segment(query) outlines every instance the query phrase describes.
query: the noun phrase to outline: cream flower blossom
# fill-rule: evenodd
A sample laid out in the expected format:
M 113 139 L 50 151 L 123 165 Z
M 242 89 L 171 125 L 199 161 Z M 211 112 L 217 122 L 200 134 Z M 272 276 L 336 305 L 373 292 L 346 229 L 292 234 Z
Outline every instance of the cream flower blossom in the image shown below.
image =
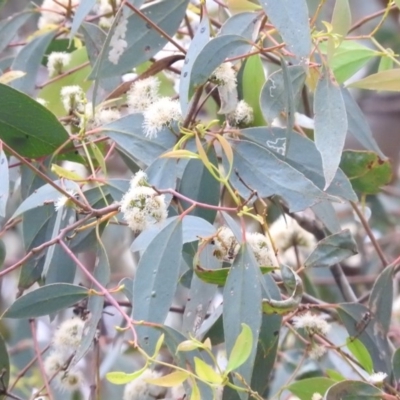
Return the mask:
M 147 379 L 155 379 L 160 377 L 162 375 L 158 372 L 154 371 L 150 369 L 147 369 L 137 378 L 125 386 L 123 397 L 123 400 L 138 400 L 154 398 L 158 398 L 166 393 L 166 388 L 157 386 L 151 384 L 146 382 Z
M 138 80 L 132 84 L 127 94 L 127 102 L 130 113 L 139 112 L 143 112 L 149 108 L 149 106 L 159 99 L 159 94 L 158 94 L 160 83 L 159 79 L 153 76 L 147 78 Z
M 226 62 L 217 67 L 211 75 L 211 79 L 215 81 L 218 86 L 224 86 L 228 92 L 232 92 L 236 90 L 237 81 L 236 77 L 236 73 L 233 68 L 232 63 Z
M 234 126 L 243 125 L 248 125 L 253 122 L 254 116 L 253 112 L 253 108 L 246 102 L 244 100 L 240 100 L 237 105 L 235 111 L 232 113 L 228 114 L 228 120 L 231 125 L 236 125 Z
M 71 201 L 67 196 L 61 195 L 54 203 L 55 212 L 56 211 L 58 211 L 65 206 Z M 67 190 L 66 192 L 72 197 L 74 197 L 77 193 L 76 191 L 72 190 Z M 72 205 L 72 202 L 71 203 Z
M 75 9 L 79 4 L 81 0 L 56 0 L 58 1 L 50 0 L 44 0 L 41 6 L 41 15 L 38 21 L 38 28 L 41 29 L 45 28 L 48 25 L 56 25 L 62 22 L 65 18 L 67 11 L 71 6 L 71 10 Z
M 53 338 L 53 347 L 59 351 L 63 351 L 66 353 L 70 353 L 75 351 L 78 347 L 81 342 L 83 334 L 85 323 L 86 322 L 79 318 L 72 318 L 64 321 L 58 328 L 55 332 Z
M 70 86 L 64 86 L 61 90 L 60 95 L 61 93 L 61 99 L 65 110 L 69 113 L 76 111 L 80 113 L 85 113 L 86 98 L 85 94 L 80 86 L 76 85 L 72 85 Z
M 368 378 L 367 376 L 367 381 L 372 384 L 381 384 L 386 379 L 388 375 L 386 373 L 382 372 L 372 373 Z
M 246 235 L 247 241 L 251 247 L 257 261 L 260 266 L 270 266 L 274 264 L 272 255 L 269 249 L 268 244 L 268 240 L 266 236 L 260 233 L 256 232 L 254 233 L 247 233 Z
M 331 326 L 326 320 L 323 316 L 311 313 L 310 311 L 305 313 L 294 317 L 292 319 L 293 324 L 296 329 L 304 328 L 311 334 L 317 333 L 322 335 L 326 335 L 330 330 Z
M 217 231 L 213 239 L 213 243 L 215 246 L 214 254 L 218 259 L 223 260 L 232 261 L 236 256 L 240 248 L 240 245 L 236 239 L 231 229 L 225 226 L 221 226 Z
M 51 77 L 61 74 L 70 63 L 71 61 L 71 57 L 70 53 L 62 52 L 53 52 L 48 55 L 47 64 L 49 75 Z

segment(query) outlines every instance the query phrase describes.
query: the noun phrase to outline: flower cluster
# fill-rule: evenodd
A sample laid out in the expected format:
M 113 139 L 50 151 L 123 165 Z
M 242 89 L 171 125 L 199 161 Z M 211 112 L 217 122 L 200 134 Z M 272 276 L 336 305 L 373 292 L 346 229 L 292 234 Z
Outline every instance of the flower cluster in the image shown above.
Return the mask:
M 79 113 L 84 113 L 85 111 L 86 100 L 86 96 L 81 87 L 77 85 L 73 85 L 71 86 L 64 86 L 61 90 L 61 99 L 64 107 L 67 113 L 71 114 L 75 111 Z
M 140 171 L 135 174 L 131 181 L 129 191 L 125 194 L 121 200 L 120 207 L 121 211 L 124 215 L 124 218 L 128 225 L 133 231 L 138 232 L 143 231 L 151 225 L 164 221 L 168 215 L 164 195 L 160 195 L 152 188 L 147 186 L 147 175 L 142 171 Z
M 159 398 L 166 393 L 166 389 L 146 382 L 147 379 L 155 379 L 160 377 L 162 375 L 158 372 L 150 369 L 146 369 L 140 376 L 125 386 L 123 397 L 123 400 L 137 400 Z
M 372 384 L 377 385 L 378 385 L 382 384 L 385 379 L 386 379 L 388 375 L 386 373 L 382 372 L 376 372 L 378 373 L 374 373 L 367 377 L 367 381 Z
M 229 92 L 236 90 L 237 81 L 236 77 L 236 73 L 233 68 L 232 63 L 226 62 L 217 67 L 214 71 L 211 76 L 211 80 L 215 81 L 218 86 L 224 86 L 227 90 Z
M 83 374 L 76 368 L 68 368 L 68 363 L 75 352 L 78 348 L 83 336 L 85 321 L 79 318 L 72 318 L 64 321 L 59 327 L 53 336 L 52 351 L 48 357 L 44 360 L 44 369 L 49 379 L 53 379 L 60 388 L 69 391 L 73 391 L 81 387 L 84 381 Z
M 323 316 L 310 313 L 312 312 L 307 312 L 300 315 L 296 315 L 292 320 L 293 324 L 296 329 L 304 328 L 311 335 L 315 334 L 326 335 L 330 331 L 331 326 L 326 320 Z
M 50 78 L 60 74 L 65 71 L 64 70 L 66 66 L 68 66 L 71 60 L 71 56 L 69 53 L 63 52 L 51 52 L 48 57 L 47 66 Z
M 182 114 L 179 102 L 168 97 L 160 97 L 158 92 L 160 84 L 160 81 L 155 77 L 150 77 L 145 79 L 139 80 L 133 83 L 128 93 L 127 100 L 130 112 L 142 112 L 144 117 L 143 128 L 146 136 L 153 139 L 165 126 L 170 127 L 174 121 L 180 121 L 182 118 Z
M 54 202 L 54 205 L 55 211 L 58 211 L 65 206 L 68 206 L 73 204 L 69 197 L 62 195 Z M 77 193 L 73 190 L 67 190 L 66 192 L 72 197 L 74 197 L 76 194 Z
M 253 112 L 253 108 L 246 102 L 244 100 L 240 100 L 237 105 L 235 111 L 227 115 L 228 119 L 228 120 L 231 125 L 236 126 L 248 125 L 252 123 L 254 118 Z
M 64 20 L 67 13 L 70 14 L 72 9 L 76 8 L 79 4 L 81 0 L 44 0 L 41 6 L 41 15 L 38 21 L 38 28 L 42 29 L 49 25 L 56 25 L 60 23 Z
M 112 36 L 110 42 L 110 50 L 108 56 L 109 61 L 114 64 L 118 64 L 119 59 L 124 52 L 128 44 L 125 38 L 127 30 L 128 20 L 124 13 L 120 14 L 119 20 L 115 28 Z

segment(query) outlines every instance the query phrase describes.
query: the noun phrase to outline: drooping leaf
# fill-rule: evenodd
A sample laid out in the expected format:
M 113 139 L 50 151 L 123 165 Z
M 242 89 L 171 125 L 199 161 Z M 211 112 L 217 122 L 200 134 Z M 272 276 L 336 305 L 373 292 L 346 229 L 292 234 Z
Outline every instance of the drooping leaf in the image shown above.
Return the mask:
M 130 159 L 135 162 L 139 161 L 147 166 L 154 162 L 159 156 L 175 144 L 175 137 L 168 128 L 164 128 L 155 139 L 151 139 L 145 136 L 143 132 L 143 115 L 138 113 L 128 115 L 116 121 L 109 123 L 101 128 L 106 135 L 116 142 L 118 149 Z
M 329 75 L 328 71 L 325 72 L 318 82 L 315 93 L 314 100 L 315 128 L 314 132 L 315 144 L 322 157 L 322 164 L 325 181 L 325 189 L 329 187 L 335 176 L 339 166 L 348 127 L 346 110 L 340 88 Z
M 328 267 L 338 263 L 358 253 L 357 249 L 357 245 L 349 230 L 346 229 L 325 238 L 318 242 L 317 246 L 305 261 L 304 265 L 309 268 L 316 267 Z
M 346 341 L 347 347 L 360 364 L 365 370 L 369 374 L 373 374 L 373 363 L 370 355 L 367 348 L 365 346 L 359 339 L 349 337 Z
M 157 31 L 139 15 L 134 13 L 128 17 L 128 21 L 125 38 L 127 45 L 117 64 L 112 63 L 107 57 L 111 49 L 110 42 L 106 41 L 96 64 L 91 75 L 91 79 L 97 79 L 121 75 L 148 60 L 161 50 L 169 40 L 163 36 Z M 188 4 L 188 0 L 171 0 L 153 3 L 145 7 L 141 10 L 152 22 L 166 33 L 171 36 L 175 34 L 184 16 Z M 109 36 L 114 36 L 115 26 L 110 29 Z
M 88 296 L 89 293 L 87 288 L 70 284 L 60 283 L 41 287 L 17 299 L 5 312 L 2 317 L 5 318 L 33 318 L 54 313 L 71 306 Z
M 2 379 L 2 385 L 0 388 L 0 400 L 6 399 L 9 396 L 6 396 L 2 390 L 6 391 L 8 388 L 10 376 L 10 362 L 8 353 L 6 345 L 4 338 L 0 335 L 0 368 Z
M 278 1 L 272 0 L 260 0 L 260 3 L 269 19 L 278 31 L 289 50 L 302 61 L 304 59 L 308 58 L 309 54 L 311 51 L 311 34 L 309 24 L 309 19 L 307 3 L 305 0 L 282 0 Z
M 199 378 L 207 382 L 215 384 L 221 384 L 223 379 L 221 375 L 220 375 L 209 365 L 202 360 L 196 357 L 194 358 L 195 366 L 195 371 Z
M 296 396 L 302 400 L 307 400 L 311 399 L 314 393 L 318 393 L 323 396 L 324 396 L 326 392 L 330 387 L 336 383 L 334 380 L 323 377 L 314 377 L 312 378 L 302 379 L 298 381 L 294 382 L 289 385 L 287 389 L 291 392 Z
M 176 371 L 158 378 L 150 379 L 146 379 L 146 382 L 151 383 L 151 384 L 163 387 L 173 387 L 177 386 L 181 384 L 189 377 L 189 373 L 184 371 L 176 370 Z
M 400 69 L 396 68 L 391 70 L 386 70 L 372 74 L 362 79 L 352 83 L 347 86 L 362 89 L 374 90 L 383 91 L 400 91 Z
M 223 314 L 223 322 L 228 359 L 230 359 L 233 349 L 242 329 L 242 323 L 246 324 L 251 331 L 253 340 L 252 347 L 248 357 L 244 363 L 236 371 L 243 377 L 246 382 L 250 382 L 252 377 L 254 364 L 256 356 L 256 352 L 262 317 L 261 310 L 261 286 L 259 280 L 259 273 L 257 263 L 252 253 L 246 244 L 243 244 L 239 253 L 233 263 L 224 289 L 223 296 L 224 305 Z M 247 394 L 242 394 L 240 398 L 245 399 L 249 398 Z
M 370 127 L 363 113 L 357 103 L 352 96 L 349 90 L 345 88 L 341 88 L 341 91 L 345 105 L 346 109 L 348 124 L 348 129 L 351 134 L 368 150 L 378 153 L 379 157 L 386 161 L 386 157 L 382 152 L 379 147 L 374 138 Z
M 391 163 L 388 159 L 385 160 L 379 157 L 377 154 L 370 151 L 351 151 L 343 151 L 340 167 L 349 178 L 354 190 L 367 194 L 375 194 L 379 192 L 381 187 L 387 184 L 391 181 L 393 173 Z
M 11 86 L 15 89 L 19 90 L 29 95 L 33 95 L 35 88 L 37 76 L 45 50 L 53 39 L 57 31 L 51 31 L 40 36 L 33 39 L 33 40 L 23 47 L 14 60 L 11 69 L 17 71 L 22 71 L 26 73 L 24 76 L 11 82 Z
M 349 4 L 349 0 L 336 0 L 331 22 L 333 32 L 343 37 L 345 37 L 351 26 L 351 10 Z
M 68 135 L 66 131 L 53 114 L 33 99 L 18 91 L 8 86 L 0 84 L 0 139 L 24 157 L 36 158 L 51 154 L 68 139 Z
M 1 175 L 0 184 L 0 218 L 5 217 L 6 213 L 6 207 L 9 195 L 9 176 L 8 161 L 6 156 L 0 143 L 0 177 Z
M 330 196 L 323 192 L 311 181 L 300 172 L 284 161 L 280 159 L 272 152 L 266 148 L 247 141 L 230 140 L 234 153 L 234 167 L 242 180 L 262 197 L 268 197 L 274 195 L 279 195 L 288 203 L 290 210 L 294 212 L 302 210 L 322 200 L 330 198 Z M 250 191 L 243 184 L 235 174 L 232 174 L 230 181 L 243 198 L 248 198 Z M 226 160 L 224 157 L 223 161 L 226 169 Z
M 111 372 L 107 373 L 106 376 L 107 380 L 114 384 L 119 385 L 127 384 L 128 383 L 141 376 L 146 369 L 146 367 L 132 373 L 126 373 L 121 371 Z
M 163 323 L 167 315 L 174 296 L 178 280 L 182 243 L 182 225 L 180 221 L 176 216 L 167 220 L 168 222 L 151 242 L 143 253 L 138 264 L 134 282 L 132 303 L 133 305 L 133 319 L 140 320 L 159 323 Z M 149 327 L 143 326 L 137 326 L 137 332 L 140 345 L 147 351 L 152 353 L 160 333 Z
M 358 399 L 369 400 L 375 400 L 382 397 L 383 393 L 379 388 L 370 384 L 360 381 L 355 381 L 347 380 L 342 382 L 337 383 L 330 387 L 326 393 L 324 399 L 327 400 L 335 400 L 343 398 L 347 400 L 354 400 Z
M 246 138 L 264 147 L 270 151 L 278 158 L 300 172 L 322 191 L 325 183 L 322 171 L 322 162 L 320 154 L 316 148 L 315 143 L 308 139 L 294 132 L 290 134 L 290 146 L 287 146 L 287 130 L 282 128 L 274 127 L 266 128 L 250 128 L 241 130 L 241 134 Z M 352 201 L 357 201 L 357 197 L 353 190 L 349 181 L 342 171 L 338 170 L 332 183 L 326 191 L 327 194 L 340 197 Z
M 247 359 L 250 355 L 253 347 L 253 338 L 251 328 L 245 324 L 242 324 L 242 330 L 237 339 L 231 351 L 225 373 L 231 372 L 241 366 Z
M 74 16 L 70 30 L 69 38 L 72 40 L 81 25 L 96 3 L 96 0 L 86 0 L 84 1 L 79 3 L 74 13 Z
M 4 18 L 0 23 L 0 54 L 4 51 L 13 38 L 15 38 L 18 31 L 33 15 L 33 11 L 28 9 L 17 14 L 8 19 Z M 0 4 L 1 9 L 2 4 Z
M 394 353 L 392 360 L 393 375 L 395 380 L 395 381 L 399 381 L 400 377 L 400 348 L 398 348 Z

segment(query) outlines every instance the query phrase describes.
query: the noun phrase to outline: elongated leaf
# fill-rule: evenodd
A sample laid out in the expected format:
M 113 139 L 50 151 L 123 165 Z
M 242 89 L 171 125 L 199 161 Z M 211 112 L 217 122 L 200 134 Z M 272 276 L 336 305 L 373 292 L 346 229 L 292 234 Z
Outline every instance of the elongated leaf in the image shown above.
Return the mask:
M 62 283 L 47 285 L 30 292 L 16 300 L 6 311 L 3 315 L 4 318 L 33 318 L 51 314 L 71 306 L 88 296 L 88 291 L 85 287 Z
M 245 54 L 250 50 L 251 46 L 246 39 L 238 35 L 222 35 L 214 38 L 206 44 L 197 56 L 193 64 L 190 75 L 190 90 L 205 83 L 217 67 L 227 58 L 231 57 L 239 52 L 241 54 Z
M 131 114 L 116 121 L 102 127 L 102 131 L 114 141 L 121 152 L 134 161 L 140 161 L 147 166 L 153 162 L 164 152 L 175 144 L 175 137 L 168 128 L 162 130 L 155 139 L 150 139 L 144 135 L 142 126 L 143 124 L 143 118 L 142 114 Z
M 331 234 L 341 232 L 341 227 L 337 216 L 336 211 L 333 206 L 329 201 L 321 201 L 321 202 L 312 206 L 311 208 L 314 213 L 319 220 L 323 223 L 326 228 Z
M 375 400 L 378 398 L 382 397 L 383 393 L 381 390 L 374 386 L 361 381 L 353 381 L 347 380 L 342 382 L 337 383 L 327 390 L 325 397 L 324 396 L 325 400 L 335 400 L 343 398 L 347 400 L 354 400 L 358 399 L 369 400 Z
M 7 157 L 6 156 L 0 145 L 0 177 L 1 175 L 0 184 L 0 217 L 5 217 L 6 213 L 6 208 L 7 202 L 9 195 L 9 173 Z
M 324 396 L 326 392 L 330 387 L 336 383 L 334 380 L 323 377 L 313 377 L 315 378 L 302 379 L 289 385 L 288 390 L 292 392 L 296 396 L 303 400 L 307 400 L 311 399 L 314 393 L 318 393 L 323 396 Z
M 308 207 L 330 197 L 330 196 L 324 193 L 312 182 L 300 172 L 295 169 L 290 165 L 277 157 L 274 153 L 258 145 L 245 141 L 240 141 L 232 140 L 231 142 L 234 152 L 234 167 L 238 172 L 242 180 L 254 190 L 257 190 L 260 197 L 268 197 L 274 195 L 279 195 L 288 203 L 289 207 L 293 212 L 303 210 Z M 250 194 L 248 188 L 246 188 L 236 175 L 232 175 L 230 181 L 237 191 L 238 190 L 242 197 L 247 198 Z M 224 157 L 224 164 L 226 169 L 226 161 Z
M 138 14 L 134 13 L 128 19 L 127 28 L 125 38 L 127 45 L 125 50 L 116 65 L 109 61 L 108 57 L 111 47 L 107 41 L 99 57 L 98 62 L 94 68 L 91 78 L 96 79 L 121 75 L 148 60 L 161 50 L 168 41 L 165 37 L 161 35 L 143 19 Z M 152 22 L 169 35 L 173 36 L 177 30 L 183 18 L 188 4 L 188 0 L 171 0 L 153 3 L 142 9 L 142 11 Z M 109 36 L 114 34 L 115 29 L 110 29 Z
M 394 69 L 390 70 L 386 70 L 370 75 L 367 77 L 352 83 L 347 87 L 352 87 L 356 88 L 372 90 L 396 91 L 400 91 L 400 69 Z
M 372 374 L 373 372 L 373 363 L 370 355 L 367 349 L 364 345 L 359 339 L 355 338 L 356 339 L 348 337 L 346 343 L 348 348 L 358 361 L 363 368 L 364 368 L 367 373 Z
M 346 110 L 340 88 L 331 78 L 326 71 L 318 83 L 314 98 L 315 128 L 314 134 L 316 147 L 321 154 L 322 158 L 323 171 L 325 179 L 325 189 L 329 187 L 337 172 L 339 165 L 348 127 Z
M 178 218 L 174 217 L 168 220 L 168 223 L 151 242 L 144 252 L 138 264 L 134 282 L 132 303 L 133 305 L 133 318 L 136 320 L 142 320 L 159 323 L 163 323 L 167 315 L 174 296 L 178 280 L 182 243 L 182 224 Z M 157 331 L 148 327 L 137 326 L 137 331 L 140 345 L 147 351 L 152 353 L 159 335 Z
M 341 90 L 346 109 L 348 124 L 348 129 L 351 134 L 368 150 L 374 151 L 379 155 L 381 159 L 386 160 L 387 157 L 383 154 L 375 140 L 372 133 L 371 129 L 366 120 L 365 116 L 356 102 L 350 93 L 348 89 L 342 87 Z
M 69 37 L 71 41 L 72 40 L 81 25 L 91 10 L 95 5 L 96 4 L 96 0 L 86 0 L 84 1 L 79 3 L 74 13 L 74 17 L 73 19 Z
M 222 26 L 217 36 L 228 35 L 238 35 L 251 41 L 255 41 L 257 37 L 258 31 L 261 21 L 261 16 L 256 14 L 253 12 L 242 12 L 242 13 L 234 15 L 227 19 Z M 240 56 L 240 53 L 236 54 Z
M 242 324 L 242 330 L 237 339 L 232 349 L 225 372 L 227 373 L 232 371 L 241 366 L 247 359 L 250 355 L 251 351 L 253 347 L 253 341 L 252 332 L 250 328 L 246 324 Z
M 240 132 L 244 137 L 264 147 L 270 151 L 278 158 L 300 172 L 307 178 L 313 182 L 319 189 L 323 190 L 325 182 L 322 171 L 322 160 L 314 142 L 294 132 L 290 134 L 290 145 L 287 149 L 287 130 L 275 127 L 269 128 L 252 128 L 244 129 Z M 351 186 L 351 184 L 343 172 L 339 169 L 331 185 L 326 191 L 330 195 L 337 196 L 348 200 L 357 201 L 357 197 Z
M 0 84 L 0 139 L 24 157 L 28 157 L 35 158 L 51 154 L 68 139 L 68 135 L 66 131 L 53 114 L 44 107 L 34 100 L 20 92 L 8 86 Z
M 210 29 L 209 20 L 206 14 L 204 14 L 196 32 L 191 42 L 186 55 L 179 82 L 179 97 L 182 113 L 185 117 L 188 110 L 189 102 L 189 97 L 190 75 L 194 62 L 197 56 L 204 47 L 208 42 L 210 37 Z
M 1 54 L 11 41 L 11 40 L 15 38 L 18 31 L 28 20 L 28 19 L 32 17 L 33 13 L 30 9 L 22 12 L 15 15 L 8 19 L 3 19 L 0 23 L 0 52 Z M 0 6 L 1 9 L 1 3 Z
M 3 337 L 0 334 L 0 370 L 2 373 L 2 386 L 0 389 L 0 400 L 6 399 L 7 396 L 3 395 L 2 389 L 6 391 L 8 388 L 10 376 L 10 362 L 6 344 Z
M 338 263 L 358 253 L 357 249 L 357 245 L 349 230 L 347 229 L 327 237 L 321 240 L 305 262 L 305 266 L 310 268 L 313 267 L 328 267 Z
M 139 370 L 129 374 L 124 372 L 119 371 L 115 372 L 111 372 L 107 373 L 106 378 L 112 383 L 118 385 L 126 384 L 141 376 L 142 374 L 146 369 L 147 368 L 143 368 Z
M 309 25 L 309 18 L 307 4 L 306 0 L 282 0 L 278 1 L 272 0 L 260 0 L 260 3 L 264 10 L 268 18 L 279 32 L 290 51 L 297 56 L 300 60 L 308 57 L 311 50 L 311 35 Z
M 400 378 L 400 348 L 397 348 L 393 356 L 392 361 L 393 373 L 395 381 L 398 381 Z
M 340 166 L 346 174 L 350 180 L 354 189 L 362 193 L 369 194 L 375 194 L 379 192 L 381 187 L 389 183 L 392 179 L 392 166 L 390 160 L 387 159 L 383 160 L 376 154 L 370 151 L 345 151 L 342 155 Z
M 16 57 L 11 67 L 15 71 L 22 71 L 26 73 L 24 76 L 10 83 L 13 88 L 14 88 L 30 95 L 34 93 L 37 76 L 42 59 L 47 47 L 53 39 L 57 31 L 51 31 L 36 38 L 23 47 Z
M 241 249 L 230 270 L 223 294 L 224 304 L 223 317 L 223 321 L 228 359 L 230 359 L 233 349 L 242 329 L 241 324 L 246 324 L 251 329 L 253 341 L 251 350 L 246 362 L 239 367 L 237 371 L 244 379 L 247 382 L 251 382 L 256 354 L 257 345 L 261 324 L 261 287 L 258 278 L 258 268 L 256 260 L 245 243 Z M 248 394 L 241 394 L 241 399 L 248 399 Z
M 351 26 L 351 10 L 349 4 L 349 0 L 336 0 L 331 22 L 333 32 L 342 36 L 345 37 Z

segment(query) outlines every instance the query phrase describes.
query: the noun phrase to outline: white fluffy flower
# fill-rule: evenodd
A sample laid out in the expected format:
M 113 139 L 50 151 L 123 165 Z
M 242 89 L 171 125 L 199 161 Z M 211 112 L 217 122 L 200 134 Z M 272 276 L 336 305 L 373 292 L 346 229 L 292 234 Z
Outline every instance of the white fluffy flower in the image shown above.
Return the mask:
M 62 353 L 55 351 L 54 350 L 44 361 L 44 369 L 46 374 L 49 378 L 53 376 L 61 370 L 64 366 L 66 361 Z
M 73 369 L 75 370 L 69 370 L 62 374 L 60 374 L 56 382 L 57 382 L 60 389 L 68 391 L 74 391 L 78 389 L 83 385 L 84 381 L 83 374 L 78 370 Z
M 368 382 L 372 384 L 381 384 L 386 379 L 388 375 L 386 373 L 382 372 L 378 372 L 370 375 L 367 379 Z
M 59 211 L 60 209 L 68 204 L 69 204 L 70 200 L 71 199 L 66 196 L 62 195 L 54 202 L 54 205 L 55 211 Z M 66 192 L 72 197 L 76 195 L 76 192 L 73 190 L 67 190 Z
M 57 0 L 57 2 L 53 0 L 44 0 L 41 6 L 41 16 L 38 21 L 38 28 L 41 29 L 48 25 L 58 24 L 62 22 L 64 19 L 70 6 L 72 9 L 76 8 L 79 4 L 80 0 Z
M 64 70 L 66 66 L 68 66 L 71 60 L 71 56 L 69 53 L 63 52 L 53 52 L 48 55 L 48 57 L 47 66 L 50 78 L 51 77 L 61 74 Z
M 70 86 L 64 86 L 61 90 L 61 99 L 64 107 L 67 112 L 70 113 L 74 111 L 77 111 L 81 113 L 85 113 L 85 108 L 86 98 L 85 94 L 80 86 L 76 85 Z
M 123 397 L 123 400 L 139 400 L 151 398 L 157 398 L 160 396 L 165 394 L 166 388 L 153 385 L 146 382 L 147 379 L 154 379 L 158 378 L 162 375 L 154 370 L 147 369 L 137 378 L 125 386 Z
M 238 103 L 234 112 L 228 115 L 228 119 L 231 125 L 248 125 L 252 122 L 254 118 L 253 113 L 253 109 L 248 103 L 241 99 Z
M 323 396 L 319 393 L 314 393 L 312 396 L 311 400 L 322 400 L 323 398 Z
M 95 113 L 94 124 L 96 127 L 105 125 L 121 118 L 121 116 L 120 112 L 116 109 L 100 109 Z
M 309 352 L 309 354 L 310 358 L 316 360 L 320 359 L 326 352 L 327 350 L 325 346 L 314 344 Z
M 146 137 L 153 138 L 161 131 L 163 127 L 167 126 L 171 126 L 171 123 L 175 121 L 180 121 L 182 117 L 179 101 L 170 99 L 169 97 L 162 97 L 153 103 L 145 110 L 143 114 L 144 118 L 143 127 Z
M 53 338 L 53 348 L 57 351 L 63 352 L 67 354 L 73 353 L 78 347 L 81 342 L 83 334 L 85 323 L 82 319 L 78 318 L 72 318 L 64 321 L 58 328 L 55 332 Z
M 217 67 L 212 74 L 211 77 L 212 80 L 215 80 L 218 86 L 225 86 L 229 93 L 235 91 L 237 82 L 236 77 L 236 73 L 233 68 L 232 63 L 226 62 Z
M 214 254 L 218 259 L 232 261 L 236 256 L 240 248 L 240 245 L 236 239 L 231 229 L 225 226 L 221 226 L 218 230 L 213 240 L 215 247 Z
M 132 84 L 127 94 L 127 102 L 129 109 L 130 113 L 137 112 L 143 112 L 160 97 L 158 93 L 160 84 L 159 79 L 153 76 L 147 78 L 139 80 L 133 83 Z
M 115 27 L 113 34 L 110 41 L 110 50 L 108 56 L 109 61 L 114 64 L 118 64 L 119 59 L 124 52 L 127 46 L 127 42 L 125 39 L 127 29 L 128 21 L 127 17 L 122 13 L 116 26 Z
M 164 195 L 158 195 L 156 191 L 151 187 L 143 186 L 146 182 L 146 175 L 143 171 L 139 171 L 132 179 L 130 188 L 126 194 L 122 197 L 120 205 L 121 212 L 124 214 L 124 218 L 130 228 L 134 231 L 139 232 L 144 230 L 149 226 L 164 221 L 168 215 L 167 208 Z
M 330 330 L 331 326 L 322 315 L 312 314 L 311 312 L 307 312 L 300 315 L 296 315 L 292 320 L 293 324 L 296 329 L 304 328 L 311 334 L 317 333 L 322 335 L 326 335 Z
M 257 261 L 260 266 L 270 266 L 274 264 L 273 259 L 268 247 L 268 240 L 266 236 L 260 233 L 257 232 L 253 233 L 247 233 L 246 235 L 247 241 L 251 247 Z
M 111 27 L 113 20 L 113 14 L 112 16 L 113 9 L 111 4 L 111 0 L 100 0 L 98 4 L 97 11 L 98 14 L 103 16 L 99 19 L 99 24 L 102 28 L 107 29 Z M 119 7 L 121 3 L 121 0 L 114 0 L 116 8 L 120 8 Z

